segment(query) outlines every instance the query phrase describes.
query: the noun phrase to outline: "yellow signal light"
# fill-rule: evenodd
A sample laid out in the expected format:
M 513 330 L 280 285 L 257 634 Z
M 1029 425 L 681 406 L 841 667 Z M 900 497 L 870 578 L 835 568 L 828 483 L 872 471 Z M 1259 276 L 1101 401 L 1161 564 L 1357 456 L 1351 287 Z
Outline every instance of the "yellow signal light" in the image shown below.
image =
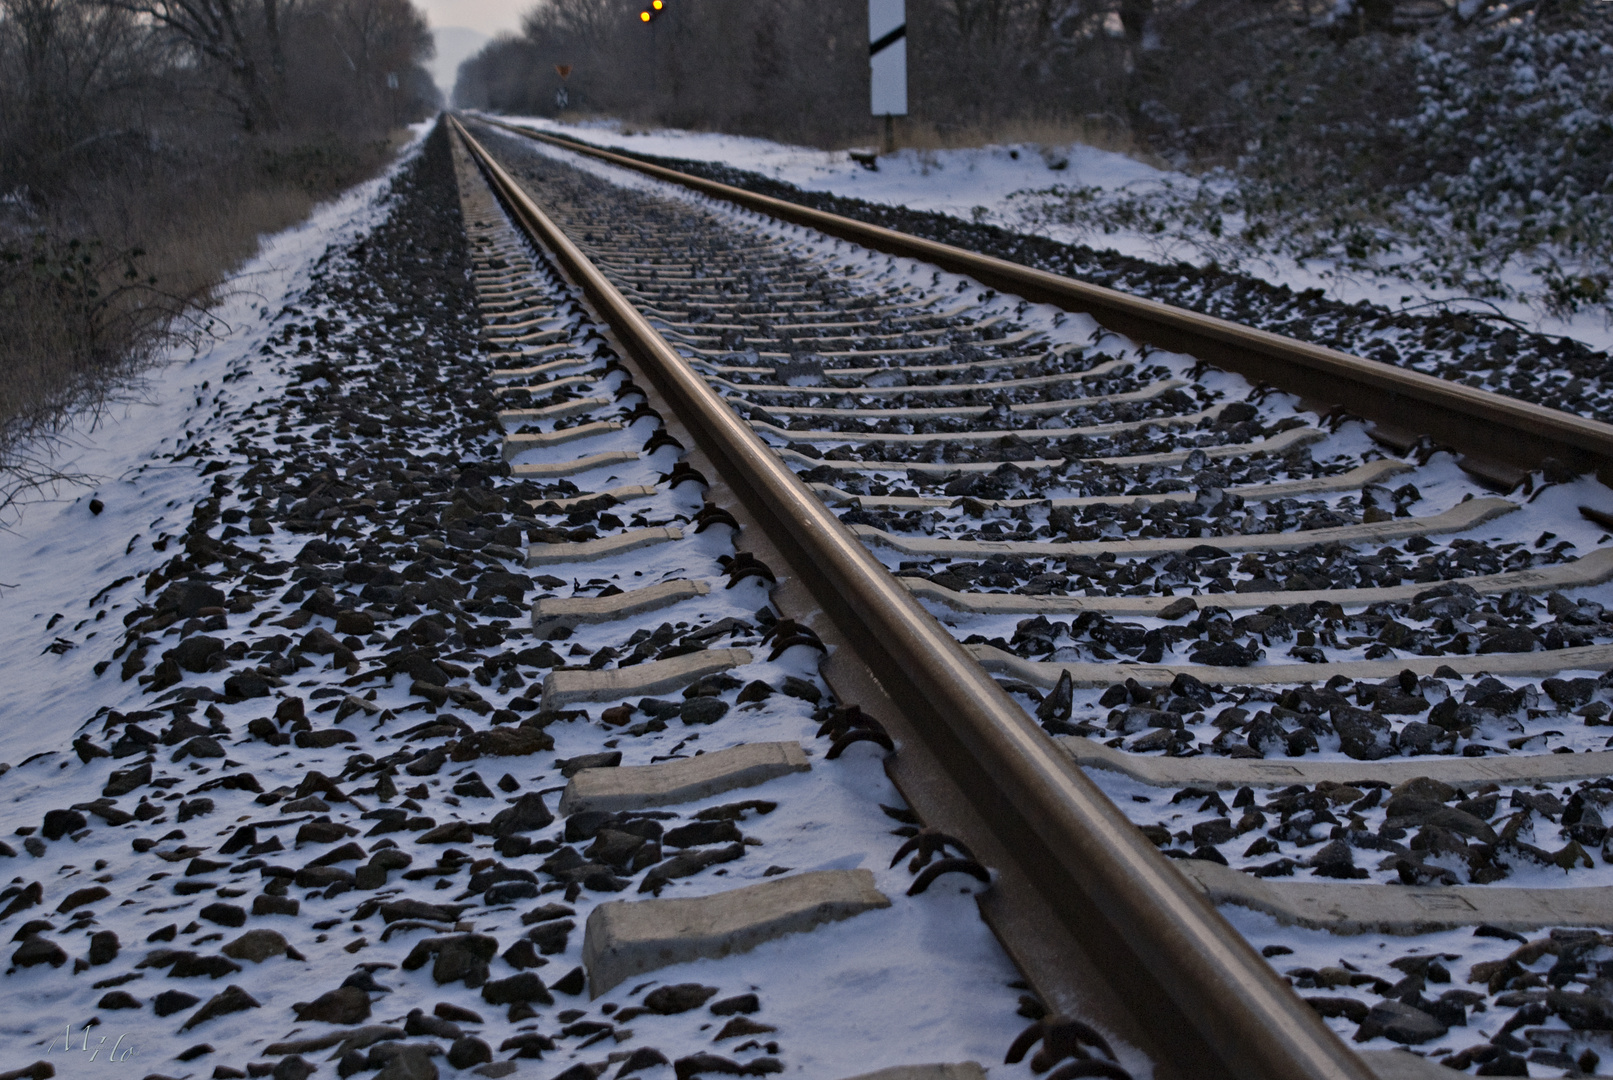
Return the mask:
M 642 11 L 640 17 L 642 22 L 647 23 L 651 21 L 651 14 L 647 11 Z
M 664 0 L 653 0 L 652 7 L 657 11 L 663 10 L 664 5 Z

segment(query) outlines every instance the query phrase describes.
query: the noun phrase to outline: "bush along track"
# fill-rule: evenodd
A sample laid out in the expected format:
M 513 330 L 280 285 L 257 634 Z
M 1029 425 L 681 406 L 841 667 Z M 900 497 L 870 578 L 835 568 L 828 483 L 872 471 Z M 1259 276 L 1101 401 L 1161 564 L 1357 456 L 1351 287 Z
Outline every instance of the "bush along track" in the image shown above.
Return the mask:
M 613 152 L 755 192 L 1251 326 L 1596 419 L 1613 420 L 1613 364 L 1608 355 L 1573 339 L 1527 332 L 1503 319 L 1454 310 L 1425 314 L 1398 312 L 1362 301 L 1353 304 L 1326 298 L 1319 288 L 1301 291 L 1215 266 L 1165 265 L 1084 245 L 1070 244 L 940 214 L 805 190 L 766 176 L 720 164 L 654 156 L 612 147 Z
M 704 486 L 564 285 L 510 253 L 509 227 L 437 130 L 393 182 L 388 219 L 357 242 L 327 251 L 304 294 L 289 299 L 258 362 L 288 369 L 284 391 L 222 406 L 232 444 L 192 443 L 212 484 L 184 533 L 155 541 L 165 560 L 147 576 L 113 583 L 94 603 L 131 605 L 117 650 L 96 666 L 110 699 L 63 748 L 7 771 L 17 835 L 0 853 L 17 875 L 0 892 L 0 929 L 13 937 L 5 986 L 37 1003 L 8 1017 L 4 1070 L 33 1062 L 73 1069 L 111 1047 L 152 1075 L 432 1078 L 465 1069 L 484 1076 L 763 1075 L 791 1068 L 837 1076 L 918 1058 L 995 1056 L 1041 1011 L 974 913 L 968 877 L 902 895 L 937 876 L 890 857 L 917 828 L 881 771 L 879 740 L 845 739 L 810 636 L 771 608 L 769 569 L 736 549 L 733 519 L 703 501 Z M 789 889 L 806 880 L 839 886 L 829 924 L 687 971 L 648 961 L 627 978 L 595 926 L 610 903 L 713 896 L 744 887 Z M 615 765 L 670 764 L 757 743 L 794 748 L 755 790 L 702 789 L 656 800 L 587 803 L 587 783 L 610 788 Z M 550 312 L 535 350 L 567 367 L 544 392 L 496 393 L 495 293 Z M 686 590 L 680 603 L 634 621 L 561 615 L 532 630 L 527 604 L 540 595 L 586 607 L 650 586 Z M 839 1010 L 845 985 L 882 971 L 865 1009 Z M 611 555 L 612 543 L 653 531 L 665 542 Z M 616 454 L 608 468 L 578 472 L 574 458 Z M 944 1048 L 932 1040 L 936 1015 L 951 1034 Z

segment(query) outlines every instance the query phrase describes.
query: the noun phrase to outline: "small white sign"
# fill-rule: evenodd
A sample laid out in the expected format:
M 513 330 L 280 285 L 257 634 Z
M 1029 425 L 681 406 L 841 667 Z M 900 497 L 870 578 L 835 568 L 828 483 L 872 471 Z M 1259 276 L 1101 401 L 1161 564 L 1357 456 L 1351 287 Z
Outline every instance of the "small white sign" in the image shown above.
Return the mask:
M 871 114 L 877 116 L 907 116 L 907 84 L 905 0 L 869 0 L 869 27 L 871 82 Z

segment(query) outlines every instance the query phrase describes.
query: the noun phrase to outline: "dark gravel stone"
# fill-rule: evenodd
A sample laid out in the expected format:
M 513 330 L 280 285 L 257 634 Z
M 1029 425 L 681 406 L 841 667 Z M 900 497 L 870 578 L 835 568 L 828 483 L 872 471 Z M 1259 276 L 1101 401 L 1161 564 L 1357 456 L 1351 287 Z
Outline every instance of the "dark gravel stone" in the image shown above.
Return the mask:
M 1229 842 L 1236 834 L 1230 819 L 1223 817 L 1195 824 L 1190 831 L 1194 844 L 1201 846 L 1213 846 Z
M 509 978 L 489 981 L 482 988 L 482 997 L 492 1005 L 507 1005 L 520 1002 L 553 1005 L 553 999 L 541 978 L 533 972 L 525 971 Z
M 410 1011 L 406 1018 L 404 1028 L 405 1034 L 412 1036 L 426 1035 L 449 1040 L 461 1038 L 465 1034 L 456 1022 L 427 1013 L 417 1008 Z
M 657 895 L 669 880 L 691 876 L 713 865 L 738 859 L 744 856 L 744 846 L 738 842 L 719 848 L 693 849 L 682 851 L 654 867 L 640 883 L 639 892 L 651 892 Z
M 183 978 L 206 977 L 214 979 L 241 972 L 241 966 L 220 955 L 199 956 L 190 952 L 180 952 L 169 970 L 170 977 Z
M 1352 848 L 1343 840 L 1333 840 L 1323 846 L 1309 861 L 1315 876 L 1329 877 L 1343 879 L 1360 879 L 1369 877 L 1368 871 L 1355 866 Z
M 547 961 L 542 959 L 532 941 L 522 938 L 501 954 L 501 958 L 514 969 L 521 970 L 545 966 Z
M 715 1001 L 710 1007 L 710 1012 L 719 1016 L 728 1016 L 738 1014 L 751 1014 L 760 1010 L 759 997 L 754 993 L 747 993 Z
M 260 927 L 249 931 L 222 947 L 221 952 L 232 959 L 248 960 L 254 963 L 260 963 L 274 956 L 289 954 L 289 950 L 285 938 L 276 931 Z
M 385 923 L 389 923 L 403 919 L 432 921 L 450 923 L 457 921 L 459 914 L 465 910 L 464 905 L 439 905 L 413 899 L 405 898 L 384 903 L 378 909 Z
M 265 677 L 255 672 L 248 671 L 235 673 L 225 680 L 224 691 L 228 698 L 248 699 L 268 697 L 273 689 Z
M 1332 1018 L 1344 1017 L 1359 1025 L 1366 1020 L 1369 1012 L 1368 1004 L 1357 999 L 1345 997 L 1307 996 L 1305 1001 L 1323 1017 Z
M 1381 1035 L 1394 1042 L 1410 1045 L 1416 1045 L 1444 1036 L 1450 1029 L 1429 1013 L 1398 1001 L 1386 1000 L 1373 1005 L 1354 1038 L 1360 1043 Z
M 68 960 L 68 956 L 61 946 L 55 942 L 36 934 L 27 938 L 13 955 L 12 961 L 16 966 L 26 968 L 48 963 L 51 967 L 59 967 Z
M 728 1075 L 761 1075 L 774 1072 L 783 1072 L 782 1067 L 776 1059 L 765 1057 L 756 1059 L 744 1065 L 733 1060 L 707 1052 L 702 1052 L 677 1059 L 674 1063 L 675 1074 L 680 1077 L 692 1077 L 707 1073 L 720 1073 Z
M 1414 721 L 1405 725 L 1399 732 L 1399 745 L 1402 750 L 1413 755 L 1424 755 L 1436 753 L 1450 753 L 1455 747 L 1455 733 L 1427 723 Z
M 330 728 L 314 731 L 298 731 L 293 738 L 294 744 L 300 748 L 323 749 L 356 741 L 356 735 L 352 732 L 337 728 Z
M 272 1073 L 273 1080 L 304 1080 L 317 1070 L 317 1066 L 307 1061 L 299 1055 L 292 1055 L 279 1061 L 275 1066 Z
M 290 897 L 261 894 L 253 899 L 252 914 L 256 916 L 282 915 L 295 916 L 300 913 L 300 901 Z
M 196 736 L 179 747 L 171 758 L 176 762 L 187 757 L 202 759 L 224 758 L 227 754 L 218 741 L 210 736 Z
M 619 1074 L 625 1076 L 637 1071 L 644 1070 L 663 1065 L 671 1065 L 670 1060 L 660 1051 L 652 1047 L 640 1047 L 632 1052 L 624 1062 Z
M 433 1045 L 403 1044 L 387 1055 L 384 1065 L 375 1080 L 437 1080 L 439 1072 L 430 1055 L 437 1048 Z M 378 1063 L 376 1053 L 377 1048 L 372 1048 L 367 1067 L 374 1068 Z
M 703 845 L 739 842 L 743 840 L 742 834 L 732 820 L 717 820 L 713 821 L 697 821 L 668 830 L 663 837 L 663 843 L 667 846 L 680 848 Z
M 1233 642 L 1225 642 L 1218 644 L 1202 644 L 1189 657 L 1190 661 L 1195 664 L 1210 666 L 1237 667 L 1249 666 L 1260 658 L 1260 652 L 1257 648 L 1241 646 Z
M 659 1015 L 673 1015 L 698 1008 L 718 992 L 718 988 L 692 983 L 685 983 L 654 988 L 643 999 L 644 1006 Z
M 162 1017 L 181 1011 L 197 1003 L 200 999 L 195 996 L 176 989 L 171 989 L 159 993 L 152 1001 L 154 1011 L 157 1016 Z
M 498 940 L 487 935 L 466 933 L 426 939 L 416 944 L 402 964 L 404 970 L 416 970 L 430 959 L 434 961 L 432 975 L 438 985 L 462 980 L 469 989 L 478 987 L 487 981 L 490 960 L 497 954 Z
M 554 955 L 565 951 L 569 935 L 575 924 L 570 920 L 562 920 L 541 923 L 527 932 L 526 938 L 539 948 L 543 955 Z
M 96 931 L 91 935 L 87 961 L 93 966 L 99 966 L 108 963 L 118 955 L 120 947 L 118 935 L 110 930 Z
M 1540 640 L 1532 631 L 1525 629 L 1510 629 L 1482 637 L 1478 651 L 1481 654 L 1506 653 L 1521 653 L 1538 651 L 1544 648 Z
M 459 1038 L 452 1043 L 447 1054 L 447 1062 L 456 1069 L 466 1069 L 492 1060 L 492 1049 L 486 1042 L 474 1036 L 467 1035 Z
M 578 966 L 550 986 L 551 990 L 573 996 L 581 994 L 586 987 L 586 974 L 584 968 Z
M 215 807 L 213 800 L 206 798 L 200 798 L 195 800 L 181 801 L 177 817 L 179 822 L 183 823 L 194 818 L 212 813 Z
M 679 717 L 685 725 L 707 725 L 715 723 L 728 713 L 730 706 L 720 698 L 710 697 L 696 697 L 685 700 L 679 708 Z
M 331 850 L 309 862 L 307 866 L 326 866 L 338 863 L 365 859 L 368 853 L 361 845 L 351 842 Z M 393 857 L 402 860 L 401 866 L 408 866 L 412 860 L 407 855 L 400 852 L 393 852 Z M 385 849 L 375 855 L 375 859 L 380 861 L 382 854 L 393 849 Z M 389 860 L 382 860 L 376 865 L 387 865 Z
M 296 871 L 294 882 L 298 887 L 312 889 L 325 888 L 335 884 L 353 884 L 354 878 L 352 872 L 340 867 L 330 866 L 306 866 Z
M 534 831 L 547 826 L 554 821 L 553 813 L 546 807 L 541 793 L 529 792 L 520 796 L 514 804 L 494 816 L 491 822 L 492 834 L 499 837 Z
M 202 918 L 219 925 L 233 928 L 242 926 L 246 923 L 247 914 L 245 910 L 238 906 L 221 902 L 217 902 L 203 907 L 198 914 Z
M 1555 678 L 1547 678 L 1541 682 L 1541 688 L 1553 702 L 1561 708 L 1574 708 L 1584 705 L 1590 701 L 1597 688 L 1596 680 L 1588 678 L 1577 678 L 1570 680 Z
M 306 822 L 300 826 L 296 838 L 296 844 L 308 843 L 325 844 L 337 842 L 357 833 L 353 827 L 325 820 L 316 820 Z M 325 860 L 308 865 L 330 865 Z
M 112 893 L 104 886 L 97 885 L 75 890 L 63 899 L 56 909 L 58 913 L 64 913 L 109 897 Z
M 1331 712 L 1331 718 L 1340 740 L 1340 748 L 1348 756 L 1357 760 L 1379 760 L 1396 752 L 1397 742 L 1390 722 L 1380 715 L 1346 706 L 1335 706 Z
M 71 833 L 84 829 L 88 823 L 84 815 L 76 810 L 62 809 L 56 809 L 45 812 L 41 834 L 46 840 L 56 841 Z
M 487 786 L 478 773 L 474 771 L 463 775 L 456 781 L 452 789 L 454 794 L 461 797 L 493 798 L 493 793 Z
M 163 654 L 164 658 L 174 660 L 183 670 L 195 673 L 207 672 L 215 659 L 221 657 L 226 645 L 221 639 L 205 635 L 192 635 L 182 641 L 179 645 Z
M 515 1050 L 514 1058 L 541 1058 L 544 1051 L 552 1051 L 557 1047 L 553 1039 L 538 1032 L 531 1032 L 516 1035 L 504 1040 L 499 1047 L 500 1052 Z
M 184 581 L 171 583 L 159 595 L 155 603 L 156 610 L 160 613 L 172 613 L 183 619 L 193 618 L 204 608 L 223 607 L 226 602 L 224 591 L 203 582 Z
M 618 751 L 603 752 L 580 755 L 569 759 L 557 760 L 556 764 L 560 769 L 563 777 L 570 778 L 583 769 L 600 768 L 613 768 L 619 766 L 622 759 L 622 753 Z
M 208 1001 L 181 1026 L 180 1030 L 184 1031 L 222 1015 L 252 1008 L 258 1008 L 262 1005 L 241 987 L 232 984 Z
M 491 886 L 484 895 L 484 902 L 490 906 L 506 904 L 521 899 L 535 898 L 538 894 L 538 887 L 535 882 L 519 881 L 506 881 Z
M 458 1023 L 481 1024 L 485 1022 L 483 1017 L 477 1012 L 446 1001 L 438 1001 L 433 1008 L 433 1013 L 440 1018 Z
M 359 988 L 345 985 L 321 995 L 311 1002 L 300 1002 L 293 1005 L 299 1022 L 315 1021 L 345 1025 L 357 1024 L 369 1018 L 371 1011 L 369 995 Z
M 126 991 L 118 990 L 113 990 L 102 996 L 97 1003 L 97 1008 L 107 1010 L 139 1009 L 143 1007 L 141 1002 Z

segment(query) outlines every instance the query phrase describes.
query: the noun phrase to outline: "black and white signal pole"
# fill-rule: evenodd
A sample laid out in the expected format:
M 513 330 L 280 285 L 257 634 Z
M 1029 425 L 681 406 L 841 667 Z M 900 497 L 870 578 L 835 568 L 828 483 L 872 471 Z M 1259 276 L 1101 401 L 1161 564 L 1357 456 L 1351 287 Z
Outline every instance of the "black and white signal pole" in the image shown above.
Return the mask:
M 895 148 L 893 117 L 907 115 L 907 76 L 905 0 L 869 0 L 869 16 L 871 113 L 874 117 L 883 116 L 885 121 L 885 153 L 892 153 Z

